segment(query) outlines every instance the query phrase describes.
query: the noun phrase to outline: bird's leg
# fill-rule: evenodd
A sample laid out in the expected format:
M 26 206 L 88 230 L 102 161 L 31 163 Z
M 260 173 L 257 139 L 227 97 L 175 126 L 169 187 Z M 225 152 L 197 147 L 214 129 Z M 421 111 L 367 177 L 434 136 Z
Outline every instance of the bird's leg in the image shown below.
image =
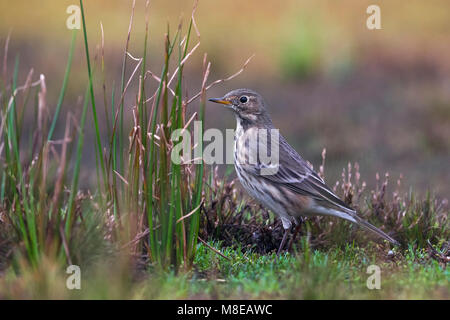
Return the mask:
M 291 227 L 290 227 L 286 229 L 285 230 L 285 231 L 279 248 L 277 252 L 277 255 L 278 257 L 284 247 L 285 243 L 287 239 L 287 236 L 289 232 L 291 229 Z
M 288 250 L 289 252 L 292 248 L 292 246 L 297 236 L 301 229 L 301 227 L 303 223 L 303 219 L 301 218 L 300 217 L 299 222 L 294 230 L 294 233 L 290 241 L 289 242 L 288 246 Z

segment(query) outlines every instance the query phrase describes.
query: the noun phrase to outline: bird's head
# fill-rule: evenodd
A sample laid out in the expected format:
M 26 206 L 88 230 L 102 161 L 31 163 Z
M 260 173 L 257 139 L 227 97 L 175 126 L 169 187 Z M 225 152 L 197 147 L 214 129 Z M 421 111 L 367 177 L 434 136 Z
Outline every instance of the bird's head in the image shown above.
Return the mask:
M 213 98 L 209 99 L 209 101 L 221 104 L 233 110 L 237 117 L 238 121 L 241 120 L 249 122 L 253 124 L 268 124 L 265 122 L 269 121 L 271 125 L 271 123 L 266 111 L 265 104 L 260 94 L 256 93 L 256 92 L 249 89 L 237 89 L 228 93 L 221 98 Z

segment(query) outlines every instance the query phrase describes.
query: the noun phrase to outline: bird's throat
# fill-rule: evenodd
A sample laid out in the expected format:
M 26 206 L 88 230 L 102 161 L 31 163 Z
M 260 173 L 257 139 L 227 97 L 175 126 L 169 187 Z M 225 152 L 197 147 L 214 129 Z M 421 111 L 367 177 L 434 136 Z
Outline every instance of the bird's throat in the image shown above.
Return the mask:
M 241 129 L 242 133 L 248 130 L 250 127 L 255 125 L 254 121 L 253 121 L 250 119 L 242 116 L 236 113 L 236 119 L 237 123 L 236 132 L 236 134 L 239 129 L 240 131 Z

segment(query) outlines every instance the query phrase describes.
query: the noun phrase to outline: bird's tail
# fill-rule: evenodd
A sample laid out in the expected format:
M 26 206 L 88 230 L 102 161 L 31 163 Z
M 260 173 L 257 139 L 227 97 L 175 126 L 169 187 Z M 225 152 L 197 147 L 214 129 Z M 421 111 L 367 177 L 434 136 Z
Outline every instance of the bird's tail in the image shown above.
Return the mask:
M 356 223 L 366 229 L 371 231 L 395 245 L 400 245 L 400 243 L 375 226 L 364 220 L 355 214 L 351 216 L 355 219 Z
M 339 217 L 357 224 L 370 231 L 385 239 L 395 245 L 400 245 L 400 243 L 394 239 L 378 228 L 374 226 L 357 215 L 355 211 L 349 208 L 342 207 L 338 208 L 341 210 L 319 207 L 314 210 L 320 214 L 329 215 Z

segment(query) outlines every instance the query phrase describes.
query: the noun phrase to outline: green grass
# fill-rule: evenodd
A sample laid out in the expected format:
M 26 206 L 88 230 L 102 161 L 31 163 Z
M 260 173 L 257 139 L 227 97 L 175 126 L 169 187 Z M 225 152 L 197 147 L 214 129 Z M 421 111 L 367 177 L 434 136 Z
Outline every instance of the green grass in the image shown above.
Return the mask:
M 371 299 L 376 298 L 387 299 L 404 298 L 408 299 L 439 298 L 448 298 L 448 288 L 449 272 L 434 260 L 427 258 L 427 254 L 421 251 L 420 253 L 405 252 L 404 256 L 398 252 L 394 261 L 376 258 L 379 254 L 378 250 L 372 246 L 363 248 L 347 246 L 343 249 L 333 248 L 325 251 L 319 250 L 300 250 L 296 255 L 284 254 L 277 261 L 274 254 L 268 255 L 263 255 L 226 249 L 222 252 L 232 260 L 222 258 L 203 246 L 196 260 L 197 270 L 203 274 L 206 280 L 206 285 L 199 284 L 198 279 L 192 286 L 190 295 L 201 292 L 207 292 L 210 299 L 214 293 L 220 298 L 235 298 L 306 299 Z M 381 270 L 381 290 L 369 290 L 365 284 L 369 276 L 366 272 L 368 266 L 373 264 L 380 266 Z M 217 283 L 216 278 L 224 279 L 224 283 Z M 419 264 L 420 258 L 425 261 Z
M 71 291 L 63 289 L 65 274 L 46 261 L 39 272 L 39 276 L 32 277 L 30 272 L 19 277 L 10 271 L 0 280 L 0 297 L 6 298 L 23 297 L 28 298 L 135 299 L 325 299 L 449 299 L 448 285 L 450 278 L 449 272 L 422 250 L 414 251 L 396 252 L 394 258 L 386 258 L 387 252 L 381 252 L 375 245 L 363 248 L 348 246 L 342 249 L 332 248 L 325 251 L 318 250 L 300 251 L 296 254 L 284 254 L 276 260 L 274 255 L 264 255 L 221 247 L 218 242 L 209 244 L 221 251 L 229 260 L 222 257 L 202 244 L 199 244 L 193 270 L 189 272 L 158 271 L 151 267 L 133 272 L 124 258 L 120 256 L 114 256 L 114 263 L 110 263 L 112 258 L 83 270 L 82 289 Z M 371 290 L 365 285 L 368 278 L 367 267 L 374 264 L 381 268 L 381 288 Z

